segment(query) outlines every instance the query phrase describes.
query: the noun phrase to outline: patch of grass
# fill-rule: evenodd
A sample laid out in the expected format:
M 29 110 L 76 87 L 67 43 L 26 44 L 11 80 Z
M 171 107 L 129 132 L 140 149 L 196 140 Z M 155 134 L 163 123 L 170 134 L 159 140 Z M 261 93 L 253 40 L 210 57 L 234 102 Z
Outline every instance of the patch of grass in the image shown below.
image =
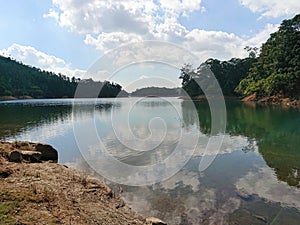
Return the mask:
M 20 204 L 23 202 L 34 202 L 38 203 L 43 201 L 43 196 L 40 194 L 39 193 L 35 194 L 33 191 L 24 189 L 18 189 L 17 191 L 11 190 L 0 190 L 0 202 L 15 202 L 16 204 Z
M 31 184 L 30 186 L 18 189 L 17 191 L 13 190 L 3 189 L 2 190 L 0 185 L 0 225 L 25 224 L 39 224 L 38 221 L 41 221 L 41 215 L 39 211 L 34 207 L 30 210 L 30 214 L 26 209 L 29 204 L 33 206 L 38 203 L 42 203 L 46 202 L 51 203 L 55 200 L 55 195 L 54 191 L 50 188 L 41 186 L 35 184 Z M 45 217 L 43 217 L 44 224 L 56 224 L 57 220 L 51 216 L 45 213 Z
M 15 224 L 16 221 L 12 215 L 15 210 L 17 207 L 16 203 L 14 202 L 0 202 L 0 225 L 6 225 Z

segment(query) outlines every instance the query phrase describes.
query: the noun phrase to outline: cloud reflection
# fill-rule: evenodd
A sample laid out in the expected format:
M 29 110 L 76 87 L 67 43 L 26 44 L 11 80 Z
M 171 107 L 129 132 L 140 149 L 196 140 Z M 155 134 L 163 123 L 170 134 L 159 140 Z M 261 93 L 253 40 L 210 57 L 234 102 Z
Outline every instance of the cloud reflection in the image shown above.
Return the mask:
M 241 178 L 236 182 L 235 186 L 239 189 L 243 189 L 250 194 L 255 194 L 262 198 L 273 202 L 277 202 L 282 204 L 283 206 L 294 207 L 300 210 L 300 190 L 292 186 L 288 186 L 285 182 L 279 181 L 276 176 L 274 171 L 269 167 L 265 167 L 260 169 L 258 173 L 253 172 L 249 172 L 246 176 Z

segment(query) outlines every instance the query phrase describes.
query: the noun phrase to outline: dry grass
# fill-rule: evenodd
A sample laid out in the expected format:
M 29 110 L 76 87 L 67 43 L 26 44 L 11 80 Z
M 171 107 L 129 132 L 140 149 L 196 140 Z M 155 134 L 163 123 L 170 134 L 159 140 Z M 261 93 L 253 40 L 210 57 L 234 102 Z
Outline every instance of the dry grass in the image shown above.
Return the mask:
M 89 177 L 85 174 L 70 168 L 65 167 L 54 163 L 9 163 L 0 153 L 0 174 L 4 175 L 0 177 L 0 225 L 21 224 L 114 224 L 144 224 L 146 220 L 129 209 L 120 198 L 114 196 L 110 188 L 102 182 Z M 25 144 L 18 143 L 19 147 L 31 147 Z M 11 147 L 7 143 L 5 147 Z M 0 144 L 1 149 L 4 146 Z

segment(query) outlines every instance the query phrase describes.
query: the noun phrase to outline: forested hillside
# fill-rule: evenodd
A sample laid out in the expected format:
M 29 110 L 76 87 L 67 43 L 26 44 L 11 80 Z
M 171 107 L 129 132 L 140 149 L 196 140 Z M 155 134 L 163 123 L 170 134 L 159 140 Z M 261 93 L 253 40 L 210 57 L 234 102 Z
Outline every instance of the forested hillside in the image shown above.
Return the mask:
M 197 79 L 201 80 L 201 67 L 204 65 L 209 66 L 211 70 L 214 74 L 219 83 L 224 95 L 227 96 L 237 96 L 238 94 L 234 91 L 235 89 L 242 79 L 246 77 L 251 66 L 257 60 L 254 56 L 243 59 L 233 58 L 228 61 L 222 61 L 215 59 L 208 59 L 205 63 L 200 65 L 196 70 L 190 65 L 185 65 L 181 70 L 181 74 L 179 78 L 182 79 L 182 86 L 185 91 L 192 97 L 198 96 L 203 94 L 203 92 L 197 83 Z
M 228 61 L 220 61 L 216 59 L 210 59 L 196 69 L 189 65 L 184 65 L 181 70 L 181 74 L 179 78 L 182 79 L 182 88 L 192 97 L 204 94 L 196 82 L 199 81 L 204 77 L 201 73 L 201 69 L 203 65 L 208 65 L 218 81 L 225 96 L 237 96 L 235 95 L 246 96 L 255 94 L 257 100 L 266 97 L 278 95 L 292 99 L 299 98 L 300 94 L 300 14 L 289 20 L 284 20 L 280 26 L 278 31 L 272 34 L 268 40 L 262 45 L 260 55 L 256 57 L 256 52 L 257 48 L 252 48 L 248 46 L 245 49 L 249 51 L 249 58 L 241 59 L 234 58 Z
M 78 82 L 82 82 L 88 87 L 92 86 L 94 87 L 98 87 L 100 92 L 98 97 L 113 97 L 117 96 L 120 91 L 122 87 L 120 85 L 108 82 L 109 81 L 101 82 L 96 82 L 91 79 L 80 81 L 80 79 L 76 79 L 75 77 L 71 78 L 61 74 L 56 74 L 52 72 L 44 71 L 38 68 L 32 67 L 2 56 L 0 56 L 0 96 L 11 96 L 15 97 L 30 96 L 34 98 L 51 98 L 74 97 L 74 95 Z
M 132 95 L 130 96 L 136 96 L 140 97 L 147 96 L 152 96 L 169 97 L 177 97 L 181 95 L 181 89 L 179 88 L 175 88 L 157 87 L 148 87 L 144 88 L 138 89 L 130 94 Z
M 293 97 L 291 98 L 299 97 L 300 91 L 300 13 L 292 19 L 283 21 L 280 26 L 278 31 L 272 34 L 271 35 L 267 42 L 262 45 L 261 52 L 256 63 L 252 66 L 247 77 L 241 81 L 236 90 L 238 92 L 244 95 L 248 95 L 256 93 L 258 97 L 273 96 L 271 95 L 281 94 L 287 97 Z

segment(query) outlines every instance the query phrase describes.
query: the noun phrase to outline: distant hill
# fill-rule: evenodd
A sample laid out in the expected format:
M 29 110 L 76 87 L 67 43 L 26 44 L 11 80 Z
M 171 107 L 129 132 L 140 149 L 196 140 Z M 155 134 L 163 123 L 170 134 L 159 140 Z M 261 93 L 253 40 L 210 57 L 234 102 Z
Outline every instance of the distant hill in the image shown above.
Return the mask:
M 131 96 L 136 97 L 144 97 L 148 96 L 155 97 L 177 97 L 182 95 L 181 90 L 181 88 L 175 88 L 157 87 L 148 87 L 144 88 L 138 89 L 130 94 Z
M 98 96 L 99 97 L 114 97 L 118 95 L 122 88 L 119 84 L 110 83 L 109 81 L 99 82 L 101 81 L 94 81 L 91 79 L 85 80 L 81 80 L 74 77 L 70 78 L 64 75 L 42 70 L 38 68 L 26 65 L 6 57 L 0 56 L 0 96 L 11 96 L 19 98 L 23 96 L 29 96 L 35 98 L 52 98 L 73 97 L 76 89 L 79 82 L 81 82 L 88 87 L 93 87 L 102 88 Z M 127 95 L 127 93 L 122 90 L 122 95 Z M 90 97 L 89 95 L 84 97 Z

